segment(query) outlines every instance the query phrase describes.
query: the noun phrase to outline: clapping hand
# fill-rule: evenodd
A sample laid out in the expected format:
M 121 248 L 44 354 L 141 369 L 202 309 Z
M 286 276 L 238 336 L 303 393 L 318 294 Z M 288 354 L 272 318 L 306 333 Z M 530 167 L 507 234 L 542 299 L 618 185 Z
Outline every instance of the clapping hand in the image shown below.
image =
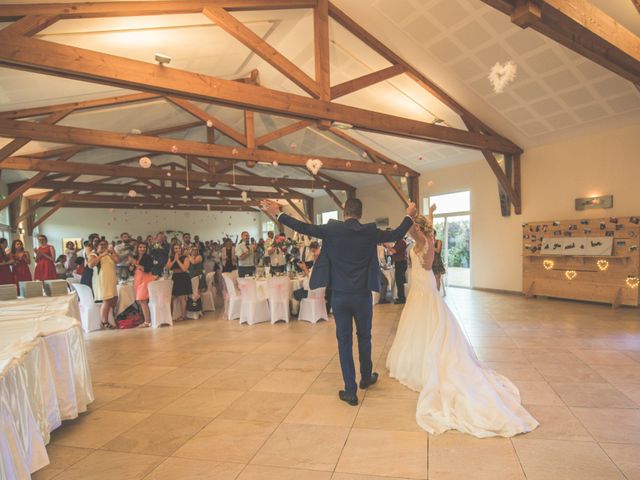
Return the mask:
M 412 218 L 416 215 L 417 211 L 417 208 L 415 203 L 414 202 L 410 202 L 407 207 L 406 212 L 407 215 Z
M 264 211 L 272 216 L 276 216 L 280 211 L 280 207 L 278 203 L 274 201 L 266 199 L 260 202 L 261 207 Z
M 431 213 L 435 212 L 435 211 L 437 208 L 436 204 L 431 204 L 430 208 L 429 209 Z

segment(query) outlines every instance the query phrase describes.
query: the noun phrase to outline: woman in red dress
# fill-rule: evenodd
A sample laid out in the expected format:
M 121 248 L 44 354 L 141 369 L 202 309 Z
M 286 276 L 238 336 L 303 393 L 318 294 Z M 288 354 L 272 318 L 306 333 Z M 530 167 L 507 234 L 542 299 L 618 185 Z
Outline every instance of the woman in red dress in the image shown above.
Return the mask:
M 39 235 L 38 238 L 39 246 L 35 253 L 36 255 L 35 262 L 36 260 L 36 267 L 34 273 L 34 279 L 42 281 L 47 280 L 54 280 L 58 278 L 54 261 L 55 257 L 55 248 L 47 243 L 47 237 L 44 235 Z
M 14 276 L 10 266 L 14 263 L 13 257 L 8 253 L 6 251 L 8 245 L 8 241 L 4 238 L 0 238 L 0 285 L 14 284 L 15 282 Z
M 22 241 L 17 239 L 12 242 L 11 253 L 14 259 L 13 272 L 15 278 L 15 282 L 19 293 L 19 282 L 24 281 L 31 281 L 32 277 L 29 266 L 31 261 L 29 253 L 24 249 L 24 245 Z

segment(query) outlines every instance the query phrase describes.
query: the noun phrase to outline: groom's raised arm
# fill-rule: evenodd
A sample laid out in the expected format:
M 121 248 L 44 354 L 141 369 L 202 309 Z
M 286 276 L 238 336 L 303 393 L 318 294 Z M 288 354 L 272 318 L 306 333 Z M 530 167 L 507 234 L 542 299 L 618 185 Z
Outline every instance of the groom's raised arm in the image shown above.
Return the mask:
M 406 215 L 400 225 L 395 230 L 386 231 L 378 230 L 378 238 L 377 243 L 396 242 L 404 237 L 413 224 L 413 217 L 416 213 L 416 208 L 415 203 L 411 202 L 408 206 L 406 211 Z

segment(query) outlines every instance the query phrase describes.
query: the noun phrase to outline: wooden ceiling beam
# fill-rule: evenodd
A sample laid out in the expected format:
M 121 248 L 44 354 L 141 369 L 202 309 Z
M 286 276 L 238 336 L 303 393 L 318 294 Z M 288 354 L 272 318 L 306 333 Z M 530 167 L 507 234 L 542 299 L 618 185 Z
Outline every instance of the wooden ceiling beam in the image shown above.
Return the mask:
M 214 5 L 229 11 L 270 10 L 285 9 L 312 8 L 316 5 L 316 0 L 184 0 L 178 1 L 171 0 L 167 1 L 139 1 L 117 2 L 76 3 L 24 4 L 6 4 L 0 10 L 0 21 L 5 22 L 14 21 L 22 17 L 29 15 L 59 16 L 64 19 L 79 18 L 90 18 L 136 16 L 157 15 L 169 15 L 199 13 L 206 7 Z
M 303 120 L 291 123 L 291 124 L 268 133 L 256 138 L 255 142 L 257 146 L 261 146 L 265 144 L 301 130 L 313 124 L 312 122 Z
M 41 207 L 48 202 L 57 195 L 58 195 L 58 191 L 52 191 L 47 193 L 41 198 L 31 205 L 27 210 L 20 214 L 16 220 L 16 224 L 19 224 L 37 211 L 37 209 Z
M 328 195 L 335 203 L 341 211 L 344 207 L 344 204 L 330 188 L 324 187 L 324 189 Z
M 243 206 L 249 204 L 239 200 L 232 200 L 228 199 L 222 200 L 199 202 L 194 199 L 185 199 L 177 197 L 164 198 L 144 197 L 132 197 L 116 195 L 76 194 L 65 194 L 63 193 L 59 195 L 59 199 L 66 202 L 101 203 L 121 203 L 124 205 L 133 205 L 141 203 L 148 205 L 176 204 L 181 203 L 203 204 L 204 203 L 214 206 Z
M 335 99 L 363 89 L 370 86 L 390 79 L 406 72 L 406 67 L 401 64 L 396 64 L 391 66 L 362 76 L 331 87 L 331 99 Z
M 0 65 L 20 69 L 98 83 L 171 96 L 175 95 L 189 100 L 210 102 L 312 120 L 337 121 L 348 123 L 359 129 L 403 137 L 425 140 L 475 149 L 489 149 L 493 151 L 509 153 L 521 153 L 521 149 L 506 139 L 428 123 L 273 90 L 258 86 L 183 71 L 71 46 L 57 44 L 34 38 L 5 36 L 0 29 Z
M 16 21 L 3 29 L 3 33 L 10 35 L 17 35 L 32 36 L 52 25 L 58 21 L 61 17 L 54 15 L 28 15 Z
M 35 221 L 32 225 L 32 230 L 39 226 L 40 225 L 55 213 L 62 207 L 64 206 L 64 202 L 62 201 L 57 201 L 52 207 Z
M 159 99 L 161 96 L 156 94 L 142 93 L 119 96 L 76 102 L 37 107 L 6 111 L 0 112 L 0 119 L 16 119 L 34 117 L 50 114 L 59 111 L 65 111 L 71 109 L 75 111 L 79 111 L 108 106 L 122 105 Z
M 206 204 L 198 204 L 180 205 L 173 203 L 173 207 L 168 207 L 160 205 L 148 205 L 141 207 L 139 205 L 129 206 L 129 208 L 145 210 L 160 210 L 199 211 L 213 211 L 237 212 L 241 211 L 246 212 L 255 212 L 255 209 L 250 206 L 211 206 L 208 208 Z M 115 209 L 127 206 L 122 203 L 108 203 L 74 202 L 64 204 L 64 208 L 95 208 L 104 209 L 113 208 Z M 49 206 L 52 204 L 48 203 L 42 206 Z M 173 202 L 167 202 L 171 205 Z
M 313 16 L 314 26 L 314 48 L 315 70 L 315 78 L 319 91 L 319 98 L 326 101 L 331 100 L 330 67 L 330 48 L 329 33 L 328 0 L 317 0 L 317 4 L 314 10 Z
M 96 146 L 110 148 L 172 154 L 180 153 L 208 158 L 230 159 L 236 161 L 277 163 L 282 165 L 305 166 L 309 156 L 278 152 L 267 150 L 225 146 L 194 141 L 143 135 L 136 135 L 80 128 L 40 124 L 26 121 L 0 120 L 0 135 L 12 137 L 23 137 L 35 140 Z M 323 161 L 323 168 L 360 173 L 379 174 L 378 169 L 382 168 L 382 173 L 392 174 L 408 172 L 414 174 L 411 170 L 403 166 L 395 170 L 390 166 L 385 165 L 378 167 L 368 162 L 354 161 L 324 157 L 316 157 Z
M 204 8 L 202 13 L 217 25 L 242 43 L 303 90 L 313 97 L 319 97 L 319 91 L 318 84 L 298 67 L 241 22 L 223 8 L 213 5 Z
M 155 167 L 145 169 L 137 167 L 132 167 L 97 164 L 88 164 L 68 163 L 56 161 L 42 160 L 25 157 L 10 157 L 6 162 L 4 168 L 16 170 L 72 174 L 76 174 L 80 168 L 83 175 L 110 176 L 141 179 L 158 179 L 174 181 L 186 181 L 186 171 L 172 171 Z M 209 175 L 194 176 L 193 183 L 198 180 L 202 183 L 211 182 L 242 185 L 271 187 L 276 184 L 290 188 L 297 188 L 310 189 L 318 185 L 312 181 L 293 179 L 261 177 L 253 177 L 246 175 L 231 175 L 226 174 L 213 176 Z M 324 183 L 331 188 L 341 188 L 328 181 Z
M 486 4 L 510 16 L 513 23 L 523 28 L 531 28 L 637 85 L 640 85 L 640 38 L 587 0 L 481 0 Z

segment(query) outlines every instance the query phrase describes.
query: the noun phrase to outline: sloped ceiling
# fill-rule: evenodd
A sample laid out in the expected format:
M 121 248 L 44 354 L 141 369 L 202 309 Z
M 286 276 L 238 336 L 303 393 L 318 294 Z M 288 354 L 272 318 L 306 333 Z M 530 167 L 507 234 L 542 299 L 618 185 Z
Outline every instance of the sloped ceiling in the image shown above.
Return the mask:
M 513 26 L 507 17 L 476 0 L 335 0 L 335 4 L 406 60 L 435 81 L 464 106 L 491 127 L 526 148 L 614 123 L 640 122 L 640 93 L 628 82 L 533 31 Z M 297 86 L 201 14 L 188 15 L 74 20 L 62 20 L 40 34 L 47 40 L 151 62 L 156 51 L 172 56 L 171 67 L 232 79 L 245 76 L 254 68 L 259 70 L 261 85 L 303 95 Z M 0 68 L 0 111 L 133 93 L 121 89 Z M 465 128 L 456 114 L 404 75 L 341 98 L 337 102 L 429 122 L 440 119 L 454 128 Z M 311 11 L 305 10 L 233 13 L 238 18 L 312 77 L 314 67 Z M 59 124 L 123 132 L 151 130 L 194 121 L 190 115 L 165 101 L 150 102 L 82 112 L 69 116 Z M 481 155 L 471 150 L 352 130 L 350 135 L 419 172 L 481 160 Z M 332 86 L 390 65 L 340 26 L 330 20 Z M 268 144 L 277 150 L 361 160 L 362 152 L 330 133 L 309 127 Z M 486 77 L 493 64 L 513 60 L 518 66 L 517 80 L 501 94 L 494 94 Z M 201 107 L 242 132 L 244 128 L 241 111 L 201 103 Z M 129 156 L 131 152 L 105 150 L 88 152 L 71 160 L 104 163 Z M 258 136 L 293 122 L 289 119 L 259 113 L 256 117 L 256 132 Z M 303 171 L 285 167 L 257 166 L 255 174 L 308 179 Z M 380 176 L 331 172 L 337 179 L 359 186 L 380 182 Z M 21 155 L 61 146 L 34 141 L 17 153 Z M 611 6 L 622 2 L 594 0 L 611 15 L 624 15 L 625 9 Z M 203 139 L 203 127 L 175 134 L 174 138 Z M 13 181 L 31 175 L 21 172 L 3 173 L 3 179 Z M 627 27 L 637 32 L 639 22 L 626 19 Z M 170 155 L 153 160 L 159 164 L 172 160 Z M 232 140 L 219 135 L 219 143 L 234 144 Z M 26 0 L 18 0 L 11 3 L 43 3 Z

